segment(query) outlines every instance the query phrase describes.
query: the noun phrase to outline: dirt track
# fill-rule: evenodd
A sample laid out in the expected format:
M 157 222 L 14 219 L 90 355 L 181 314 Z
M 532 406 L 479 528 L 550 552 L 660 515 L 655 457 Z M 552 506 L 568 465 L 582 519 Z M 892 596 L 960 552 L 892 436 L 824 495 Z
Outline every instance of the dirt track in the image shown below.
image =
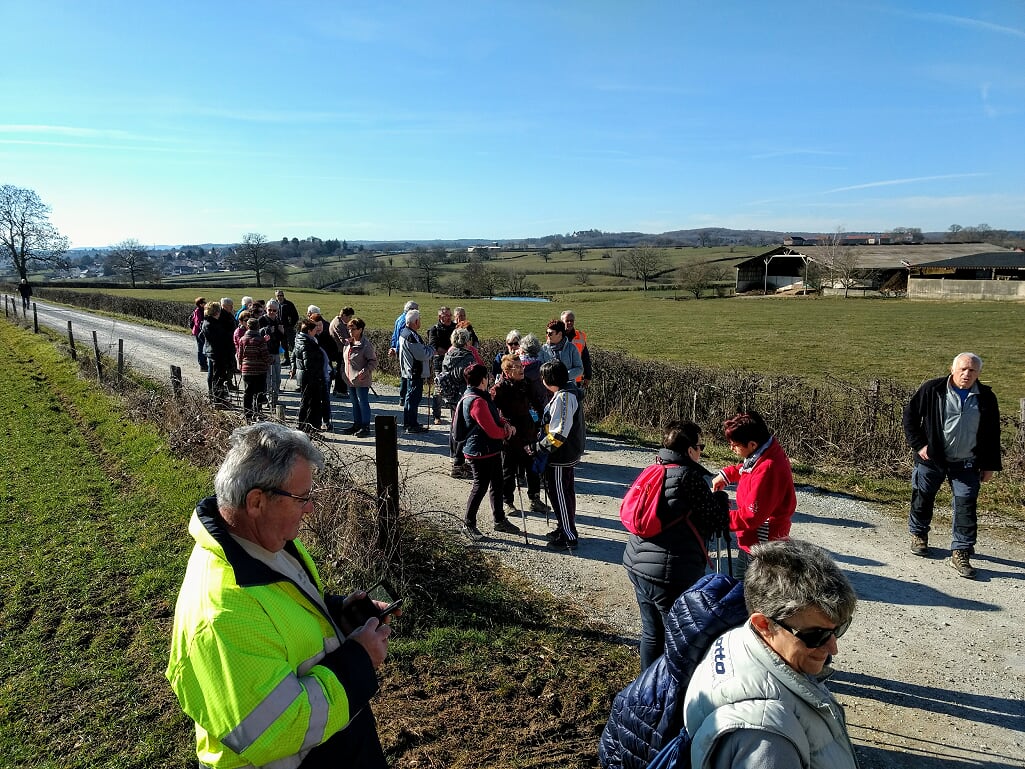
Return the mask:
M 846 707 L 849 726 L 864 767 L 938 769 L 942 767 L 1025 767 L 1025 550 L 1022 525 L 998 520 L 985 511 L 985 486 L 980 501 L 980 536 L 974 563 L 980 572 L 978 581 L 961 579 L 942 561 L 948 552 L 934 547 L 934 558 L 924 559 L 908 555 L 906 526 L 854 498 L 799 487 L 793 535 L 826 546 L 848 574 L 861 600 L 854 625 L 841 641 L 831 688 Z M 584 460 L 577 470 L 578 522 L 583 542 L 574 556 L 543 549 L 544 516 L 528 516 L 529 547 L 520 536 L 499 535 L 480 545 L 563 599 L 587 608 L 633 643 L 639 629 L 633 590 L 620 563 L 625 537 L 618 520 L 618 500 L 652 452 L 591 435 Z M 65 332 L 71 318 L 78 343 L 92 345 L 90 331 L 96 328 L 101 349 L 116 352 L 118 338 L 124 339 L 128 364 L 164 378 L 173 364 L 182 366 L 188 385 L 206 388 L 196 365 L 193 338 L 38 304 L 40 322 Z M 470 483 L 449 478 L 445 427 L 399 442 L 407 480 L 432 508 L 452 513 L 442 519 L 457 523 Z M 343 459 L 350 452 L 372 453 L 372 441 L 332 435 L 327 440 Z M 374 414 L 398 412 L 394 390 L 378 386 Z M 949 520 L 938 517 L 932 538 L 936 546 L 949 543 Z M 349 416 L 349 405 L 339 403 L 335 423 L 345 425 Z M 294 419 L 296 394 L 287 391 L 284 401 Z M 488 534 L 486 509 L 479 518 Z

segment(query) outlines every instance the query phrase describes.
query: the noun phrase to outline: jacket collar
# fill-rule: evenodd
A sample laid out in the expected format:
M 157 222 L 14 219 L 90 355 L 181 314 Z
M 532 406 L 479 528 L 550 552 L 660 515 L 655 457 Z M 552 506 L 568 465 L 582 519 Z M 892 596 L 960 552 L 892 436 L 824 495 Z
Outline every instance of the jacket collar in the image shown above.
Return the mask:
M 202 529 L 198 532 L 194 525 L 189 527 L 200 546 L 211 549 L 210 545 L 216 545 L 222 552 L 225 559 L 234 571 L 236 582 L 240 587 L 248 587 L 264 585 L 285 580 L 285 577 L 251 556 L 234 540 L 218 508 L 215 496 L 204 498 L 195 508 L 194 521 Z M 292 540 L 285 544 L 285 550 L 306 568 L 304 560 Z M 205 534 L 213 542 L 202 542 L 201 537 Z M 309 574 L 311 581 L 316 582 L 312 574 Z

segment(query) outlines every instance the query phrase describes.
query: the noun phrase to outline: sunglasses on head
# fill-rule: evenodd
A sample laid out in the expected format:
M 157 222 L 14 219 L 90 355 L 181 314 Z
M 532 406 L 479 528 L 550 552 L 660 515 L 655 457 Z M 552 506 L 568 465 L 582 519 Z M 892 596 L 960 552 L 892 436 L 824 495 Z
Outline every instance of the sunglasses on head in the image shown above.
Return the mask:
M 773 622 L 789 632 L 811 650 L 827 644 L 831 636 L 840 639 L 849 628 L 853 618 L 849 619 L 844 623 L 834 628 L 824 628 L 794 629 L 778 619 L 770 618 Z

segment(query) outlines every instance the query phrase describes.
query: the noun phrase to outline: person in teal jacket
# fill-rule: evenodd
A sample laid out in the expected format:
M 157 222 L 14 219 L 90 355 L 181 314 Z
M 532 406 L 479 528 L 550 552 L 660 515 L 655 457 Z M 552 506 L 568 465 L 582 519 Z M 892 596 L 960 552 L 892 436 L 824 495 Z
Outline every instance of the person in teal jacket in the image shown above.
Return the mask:
M 297 536 L 303 517 L 313 510 L 314 472 L 323 469 L 324 457 L 305 434 L 271 421 L 236 429 L 215 480 L 216 495 L 199 502 L 188 527 L 195 543 L 176 604 L 167 677 L 185 714 L 194 720 L 199 764 L 220 769 L 256 766 L 316 768 L 338 766 L 385 769 L 386 764 L 369 701 L 379 688 L 375 671 L 386 657 L 391 627 L 374 616 L 358 625 L 340 610 L 367 595 L 362 590 L 344 599 L 326 594 L 315 565 Z

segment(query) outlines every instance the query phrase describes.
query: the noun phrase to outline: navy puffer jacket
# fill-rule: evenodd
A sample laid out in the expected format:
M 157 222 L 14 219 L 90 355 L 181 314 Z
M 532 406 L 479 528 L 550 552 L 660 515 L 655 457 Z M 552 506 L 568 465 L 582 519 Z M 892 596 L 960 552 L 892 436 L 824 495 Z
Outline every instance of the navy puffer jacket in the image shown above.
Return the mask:
M 725 575 L 714 574 L 703 577 L 677 599 L 666 619 L 666 653 L 615 696 L 609 718 L 599 742 L 599 760 L 603 769 L 645 769 L 663 746 L 679 734 L 683 726 L 682 702 L 694 669 L 717 638 L 728 630 L 743 624 L 748 617 L 743 597 L 743 584 Z

